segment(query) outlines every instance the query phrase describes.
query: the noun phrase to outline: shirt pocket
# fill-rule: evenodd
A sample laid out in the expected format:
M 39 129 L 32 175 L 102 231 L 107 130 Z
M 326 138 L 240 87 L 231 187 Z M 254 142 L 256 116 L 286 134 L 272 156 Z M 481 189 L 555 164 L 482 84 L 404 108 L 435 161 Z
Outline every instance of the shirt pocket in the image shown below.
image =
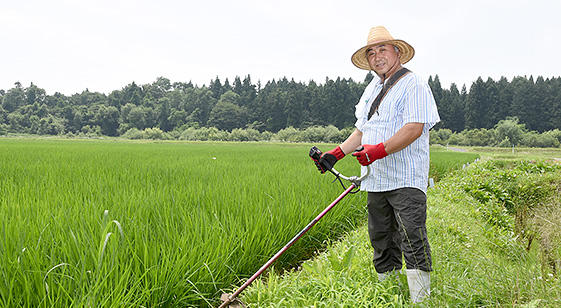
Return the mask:
M 375 111 L 370 120 L 374 123 L 385 124 L 392 122 L 394 122 L 399 119 L 399 110 L 397 102 L 395 101 L 396 97 L 394 96 L 390 96 L 386 95 L 386 97 L 382 101 L 379 106 L 376 112 Z

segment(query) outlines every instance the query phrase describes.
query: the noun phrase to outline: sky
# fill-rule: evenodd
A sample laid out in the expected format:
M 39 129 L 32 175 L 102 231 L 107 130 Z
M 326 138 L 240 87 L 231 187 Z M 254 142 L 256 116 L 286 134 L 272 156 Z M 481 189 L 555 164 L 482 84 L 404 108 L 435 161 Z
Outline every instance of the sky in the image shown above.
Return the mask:
M 215 1 L 145 0 L 52 0 L 46 1 L 32 0 L 14 1 L 0 0 L 0 89 L 11 89 L 18 80 L 25 88 L 32 83 L 52 94 L 58 92 L 69 95 L 87 90 L 105 93 L 121 89 L 132 82 L 140 85 L 154 82 L 160 76 L 175 82 L 191 82 L 199 86 L 206 85 L 218 76 L 222 82 L 249 75 L 254 84 L 284 77 L 306 83 L 312 80 L 318 83 L 339 77 L 362 81 L 368 71 L 357 69 L 350 61 L 351 55 L 366 44 L 370 27 L 384 25 L 394 38 L 404 40 L 415 48 L 415 57 L 405 66 L 426 79 L 437 74 L 444 88 L 454 83 L 460 88 L 465 84 L 468 88 L 479 77 L 497 80 L 501 77 L 530 76 L 557 77 L 561 76 L 561 17 L 561 0 L 485 0 L 455 1 L 449 0 L 403 1 L 259 0 Z

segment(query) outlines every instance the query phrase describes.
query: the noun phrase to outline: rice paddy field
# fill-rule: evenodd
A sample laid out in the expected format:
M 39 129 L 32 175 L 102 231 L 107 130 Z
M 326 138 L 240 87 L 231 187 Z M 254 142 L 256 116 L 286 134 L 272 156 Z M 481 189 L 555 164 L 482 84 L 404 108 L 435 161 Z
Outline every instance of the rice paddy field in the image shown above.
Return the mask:
M 343 191 L 330 174 L 320 175 L 308 156 L 309 144 L 134 142 L 110 140 L 12 139 L 0 139 L 0 206 L 2 210 L 0 237 L 0 307 L 160 307 L 211 306 L 217 304 L 222 290 L 230 290 L 254 272 Z M 365 221 L 365 194 L 348 195 L 312 229 L 282 256 L 275 265 L 277 270 L 292 267 L 324 247 L 326 242 L 355 229 Z M 431 152 L 431 173 L 440 176 L 475 159 L 476 154 L 439 151 Z M 346 159 L 337 164 L 337 169 L 347 175 L 356 174 L 360 169 L 354 159 Z M 333 145 L 322 145 L 320 149 L 329 150 Z

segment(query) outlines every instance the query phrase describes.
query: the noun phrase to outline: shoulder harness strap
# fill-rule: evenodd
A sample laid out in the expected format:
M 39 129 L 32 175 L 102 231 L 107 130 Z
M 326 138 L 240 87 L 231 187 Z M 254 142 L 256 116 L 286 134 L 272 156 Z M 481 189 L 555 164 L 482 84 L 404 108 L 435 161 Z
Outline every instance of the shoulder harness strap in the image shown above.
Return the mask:
M 403 67 L 390 77 L 386 83 L 384 85 L 382 89 L 372 104 L 368 115 L 368 119 L 370 119 L 375 112 L 377 112 L 379 106 L 382 100 L 386 94 L 393 86 L 398 81 L 404 76 L 411 71 L 404 67 Z

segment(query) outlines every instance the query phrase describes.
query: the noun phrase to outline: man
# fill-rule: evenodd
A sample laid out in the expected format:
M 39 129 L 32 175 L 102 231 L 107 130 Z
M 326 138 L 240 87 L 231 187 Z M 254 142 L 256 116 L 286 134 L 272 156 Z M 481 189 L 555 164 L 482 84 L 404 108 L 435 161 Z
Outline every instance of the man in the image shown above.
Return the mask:
M 401 66 L 414 57 L 414 48 L 403 40 L 394 39 L 385 27 L 379 26 L 371 29 L 365 46 L 354 53 L 351 59 L 354 65 L 362 69 L 374 71 L 377 75 L 366 88 L 356 107 L 356 129 L 341 145 L 323 154 L 318 162 L 324 172 L 345 156 L 362 145 L 362 149 L 352 154 L 362 166 L 371 165 L 373 173 L 362 182 L 361 189 L 368 192 L 368 227 L 369 235 L 374 252 L 373 262 L 381 280 L 401 269 L 403 256 L 407 267 L 406 272 L 412 302 L 419 302 L 430 295 L 430 272 L 432 268 L 431 254 L 426 231 L 426 191 L 428 184 L 429 156 L 429 129 L 440 120 L 432 93 L 427 83 Z

